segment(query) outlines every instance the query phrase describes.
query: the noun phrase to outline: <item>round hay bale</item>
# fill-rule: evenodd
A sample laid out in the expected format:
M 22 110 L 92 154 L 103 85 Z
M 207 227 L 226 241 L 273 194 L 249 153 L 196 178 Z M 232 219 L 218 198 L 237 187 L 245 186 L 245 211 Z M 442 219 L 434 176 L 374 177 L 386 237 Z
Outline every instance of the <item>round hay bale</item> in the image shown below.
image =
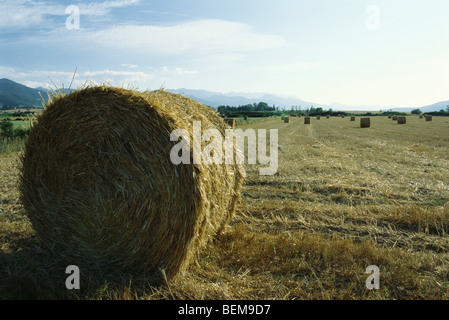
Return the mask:
M 319 120 L 321 120 L 319 119 L 321 118 L 319 114 L 316 119 Z
M 399 116 L 397 119 L 397 123 L 400 124 L 406 124 L 406 117 L 404 116 Z
M 310 124 L 310 117 L 308 116 L 307 115 L 304 119 L 304 124 Z
M 351 116 L 350 121 L 355 121 L 355 116 Z
M 288 117 L 284 117 L 284 123 L 289 123 L 290 122 L 290 118 Z
M 327 114 L 326 119 L 329 119 L 331 117 L 328 115 Z
M 140 92 L 105 86 L 94 86 L 78 90 L 64 96 L 54 97 L 31 130 L 22 161 L 21 184 L 21 199 L 38 238 L 45 247 L 75 264 L 110 266 L 118 270 L 132 270 L 158 274 L 161 268 L 168 278 L 185 269 L 209 238 L 222 229 L 233 215 L 245 174 L 244 166 L 235 164 L 193 164 L 193 121 L 201 121 L 201 132 L 210 129 L 218 129 L 223 136 L 229 127 L 213 109 L 185 97 L 160 90 L 149 92 Z M 170 136 L 175 129 L 185 129 L 190 135 L 190 164 L 173 164 L 170 156 L 171 150 L 180 141 L 171 141 Z M 201 151 L 207 143 L 201 140 Z
M 432 121 L 432 116 L 430 115 L 426 115 L 425 118 L 426 121 Z
M 397 118 L 397 116 L 392 116 L 392 120 L 395 121 L 397 121 L 398 116 Z
M 361 118 L 360 125 L 361 128 L 369 128 L 370 126 L 370 118 L 368 117 L 366 118 Z

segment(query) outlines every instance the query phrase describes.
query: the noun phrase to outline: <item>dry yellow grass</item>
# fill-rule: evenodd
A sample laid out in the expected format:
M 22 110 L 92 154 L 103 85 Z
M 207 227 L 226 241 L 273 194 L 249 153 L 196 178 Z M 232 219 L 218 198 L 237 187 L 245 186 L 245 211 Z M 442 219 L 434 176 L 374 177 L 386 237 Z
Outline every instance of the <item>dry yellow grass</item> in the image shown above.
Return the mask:
M 70 292 L 63 287 L 66 275 L 61 273 L 61 265 L 40 251 L 33 232 L 18 200 L 15 165 L 17 152 L 0 156 L 1 180 L 0 245 L 2 249 L 0 259 L 0 298 L 157 299 L 433 299 L 449 299 L 449 140 L 449 118 L 435 117 L 430 124 L 416 117 L 408 117 L 406 126 L 400 126 L 385 117 L 372 117 L 373 127 L 364 131 L 349 121 L 337 117 L 325 122 L 318 121 L 312 126 L 304 125 L 299 118 L 290 119 L 293 125 L 285 126 L 277 120 L 244 125 L 237 128 L 279 129 L 279 170 L 275 176 L 259 176 L 258 165 L 247 165 L 248 175 L 236 216 L 226 230 L 206 247 L 197 264 L 191 265 L 183 276 L 176 277 L 164 285 L 155 286 L 143 275 L 126 275 L 103 271 L 103 275 L 85 274 L 79 291 Z M 380 289 L 370 291 L 365 288 L 365 270 L 371 264 L 380 268 Z

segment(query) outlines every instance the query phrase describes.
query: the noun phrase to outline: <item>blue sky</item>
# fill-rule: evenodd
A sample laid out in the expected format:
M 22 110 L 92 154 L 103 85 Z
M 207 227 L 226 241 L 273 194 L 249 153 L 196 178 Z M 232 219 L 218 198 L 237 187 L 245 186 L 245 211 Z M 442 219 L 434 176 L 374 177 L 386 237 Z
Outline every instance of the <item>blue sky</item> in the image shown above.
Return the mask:
M 32 87 L 48 87 L 52 83 L 68 86 L 76 69 L 74 88 L 90 80 L 96 83 L 107 81 L 114 85 L 125 86 L 130 85 L 139 89 L 178 88 L 201 89 L 222 92 L 265 92 L 296 97 L 323 104 L 339 103 L 351 105 L 418 107 L 449 99 L 449 1 L 445 0 L 240 0 L 180 0 L 150 1 L 128 0 L 96 1 L 46 1 L 0 0 L 0 78 L 8 78 Z

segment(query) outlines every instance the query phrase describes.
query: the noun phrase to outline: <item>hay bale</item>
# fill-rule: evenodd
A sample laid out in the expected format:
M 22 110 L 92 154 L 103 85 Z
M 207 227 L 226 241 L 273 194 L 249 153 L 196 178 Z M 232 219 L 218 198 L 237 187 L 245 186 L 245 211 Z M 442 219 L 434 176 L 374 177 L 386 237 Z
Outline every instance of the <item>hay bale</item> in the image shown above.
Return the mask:
M 218 129 L 223 136 L 228 127 L 220 116 L 212 109 L 188 98 L 161 90 L 149 92 L 140 92 L 105 86 L 95 86 L 77 90 L 66 96 L 54 97 L 31 130 L 23 157 L 20 189 L 22 202 L 38 238 L 46 248 L 73 263 L 87 263 L 126 271 L 133 270 L 156 274 L 163 268 L 168 278 L 185 269 L 210 236 L 221 230 L 233 215 L 245 174 L 243 165 L 192 163 L 193 144 L 190 140 L 190 164 L 173 164 L 169 152 L 180 142 L 169 140 L 174 129 L 185 129 L 193 138 L 193 121 L 201 121 L 201 130 Z M 208 143 L 201 141 L 202 149 Z
M 388 116 L 388 119 L 392 119 L 392 116 Z
M 423 115 L 419 115 L 419 119 L 423 119 L 424 118 Z
M 392 120 L 395 121 L 397 121 L 398 116 L 397 118 L 397 116 L 392 116 Z
M 399 116 L 397 119 L 397 123 L 400 124 L 406 124 L 406 117 L 404 116 Z
M 331 117 L 328 115 L 327 114 L 326 119 L 329 119 Z
M 310 117 L 308 116 L 307 115 L 304 119 L 304 124 L 310 124 Z
M 289 119 L 291 119 L 289 117 L 285 117 L 284 119 L 284 123 L 289 123 Z
M 225 118 L 224 120 L 226 124 L 228 124 L 233 130 L 235 127 L 235 118 Z M 246 120 L 245 118 L 244 120 Z
M 351 116 L 350 121 L 355 121 L 355 116 Z
M 369 128 L 370 126 L 370 118 L 368 117 L 364 118 L 361 118 L 360 125 L 361 128 Z
M 432 116 L 430 115 L 426 115 L 425 118 L 426 121 L 432 121 Z
M 316 119 L 319 120 L 321 120 L 319 119 L 321 118 L 319 114 Z

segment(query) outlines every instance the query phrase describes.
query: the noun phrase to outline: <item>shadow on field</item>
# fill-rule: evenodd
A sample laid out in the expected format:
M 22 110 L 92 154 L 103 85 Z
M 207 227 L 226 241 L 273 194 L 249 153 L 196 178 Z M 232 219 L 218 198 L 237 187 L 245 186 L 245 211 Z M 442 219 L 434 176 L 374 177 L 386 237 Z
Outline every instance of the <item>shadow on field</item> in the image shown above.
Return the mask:
M 134 272 L 130 273 L 119 272 L 108 266 L 99 267 L 92 264 L 78 265 L 80 272 L 80 289 L 67 290 L 66 283 L 67 278 L 72 276 L 72 272 L 65 273 L 67 266 L 72 264 L 60 258 L 41 248 L 35 236 L 24 237 L 22 233 L 10 233 L 5 236 L 0 234 L 1 241 L 8 248 L 9 254 L 0 249 L 0 300 L 55 300 L 78 299 L 133 299 L 123 293 L 130 292 L 131 285 L 134 291 L 146 291 L 151 288 L 162 285 L 162 277 Z

